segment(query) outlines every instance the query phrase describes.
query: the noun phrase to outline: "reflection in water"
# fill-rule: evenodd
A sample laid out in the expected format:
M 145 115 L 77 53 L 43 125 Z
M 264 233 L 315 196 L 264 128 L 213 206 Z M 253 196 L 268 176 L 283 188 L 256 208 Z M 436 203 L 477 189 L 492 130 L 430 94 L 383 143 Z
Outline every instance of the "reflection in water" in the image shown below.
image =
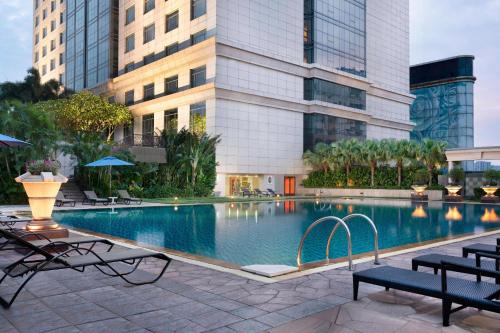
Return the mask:
M 492 207 L 491 209 L 485 208 L 484 214 L 481 217 L 481 221 L 484 222 L 491 222 L 495 223 L 500 222 L 500 218 L 496 213 L 496 212 Z
M 343 209 L 343 205 L 341 204 L 337 204 L 335 207 L 337 211 L 342 211 Z
M 424 205 L 418 205 L 412 213 L 412 217 L 417 218 L 427 218 L 428 216 L 423 206 Z
M 460 221 L 464 218 L 463 217 L 459 210 L 457 206 L 453 206 L 448 208 L 448 211 L 445 216 L 445 219 L 449 221 Z
M 353 213 L 354 209 L 352 205 L 349 205 L 348 208 L 348 213 L 351 214 Z

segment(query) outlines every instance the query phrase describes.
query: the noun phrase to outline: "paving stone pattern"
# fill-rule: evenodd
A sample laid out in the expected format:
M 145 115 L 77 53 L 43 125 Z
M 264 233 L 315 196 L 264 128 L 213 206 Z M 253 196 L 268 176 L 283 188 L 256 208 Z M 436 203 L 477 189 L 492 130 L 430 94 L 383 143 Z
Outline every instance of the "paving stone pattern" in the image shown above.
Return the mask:
M 32 280 L 11 309 L 0 309 L 0 333 L 15 332 L 37 333 L 42 332 L 134 332 L 243 332 L 247 333 L 256 332 L 290 333 L 297 332 L 364 332 L 368 333 L 387 332 L 500 332 L 500 315 L 468 308 L 451 316 L 452 326 L 444 329 L 441 325 L 441 304 L 439 300 L 396 291 L 387 292 L 378 287 L 360 284 L 360 301 L 352 302 L 352 273 L 345 269 L 337 269 L 271 284 L 262 283 L 225 273 L 174 260 L 165 276 L 154 285 L 131 286 L 116 278 L 110 278 L 93 269 L 80 273 L 67 270 L 40 274 Z M 494 244 L 495 237 L 485 237 L 476 240 L 457 243 L 423 251 L 386 258 L 382 263 L 410 269 L 411 258 L 419 254 L 436 252 L 460 255 L 460 247 L 478 241 Z M 134 278 L 144 279 L 159 271 L 161 263 L 155 260 L 148 260 Z M 10 295 L 21 280 L 8 280 L 5 286 L 0 287 L 0 296 Z M 0 256 L 0 266 L 13 260 L 17 254 L 3 251 Z M 372 267 L 371 263 L 357 265 L 356 270 Z

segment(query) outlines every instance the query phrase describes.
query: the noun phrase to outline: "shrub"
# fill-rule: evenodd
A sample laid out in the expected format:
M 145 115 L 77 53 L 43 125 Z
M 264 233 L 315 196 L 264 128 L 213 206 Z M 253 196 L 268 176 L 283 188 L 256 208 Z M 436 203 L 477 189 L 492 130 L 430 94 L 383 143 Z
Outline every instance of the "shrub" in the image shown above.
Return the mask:
M 423 185 L 427 184 L 428 180 L 428 175 L 427 170 L 423 169 L 419 169 L 415 171 L 414 181 L 415 185 Z
M 484 176 L 488 182 L 485 184 L 494 186 L 498 184 L 497 183 L 496 180 L 500 179 L 500 171 L 498 171 L 494 169 L 489 169 L 484 172 Z
M 58 172 L 61 166 L 61 165 L 58 161 L 50 160 L 36 160 L 38 161 L 33 161 L 29 163 L 27 168 L 30 173 L 34 175 L 39 175 L 43 172 L 50 172 L 54 175 L 57 175 Z
M 454 184 L 458 184 L 463 181 L 465 177 L 465 173 L 463 169 L 458 167 L 455 167 L 449 171 L 448 176 L 452 179 L 452 183 Z

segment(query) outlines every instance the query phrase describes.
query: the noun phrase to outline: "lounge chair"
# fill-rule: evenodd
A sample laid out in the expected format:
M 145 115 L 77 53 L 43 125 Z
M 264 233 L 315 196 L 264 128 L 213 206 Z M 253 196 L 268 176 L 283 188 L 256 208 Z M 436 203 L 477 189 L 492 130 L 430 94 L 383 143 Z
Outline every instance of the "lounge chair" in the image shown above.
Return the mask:
M 133 197 L 131 197 L 127 190 L 118 190 L 118 194 L 120 198 L 121 201 L 128 205 L 132 203 L 136 203 L 140 205 L 142 204 L 142 199 Z
M 245 197 L 246 196 L 250 198 L 252 195 L 253 197 L 253 193 L 247 188 L 243 188 L 242 191 L 242 197 Z
M 262 197 L 267 196 L 267 197 L 271 195 L 267 192 L 264 192 L 257 188 L 257 189 L 254 190 L 254 191 L 257 196 Z
M 267 191 L 271 197 L 277 197 L 279 194 L 275 192 L 272 189 L 268 188 Z
M 500 302 L 493 300 L 500 295 L 500 285 L 487 282 L 480 282 L 451 277 L 447 277 L 447 271 L 451 270 L 455 271 L 459 270 L 465 272 L 476 275 L 485 273 L 482 269 L 466 267 L 446 262 L 441 263 L 442 272 L 441 276 L 399 268 L 388 266 L 379 267 L 353 273 L 353 296 L 354 300 L 358 300 L 358 291 L 360 282 L 382 286 L 389 290 L 390 288 L 441 299 L 443 306 L 442 314 L 443 322 L 443 326 L 449 326 L 449 318 L 452 313 L 468 307 L 500 313 Z M 452 303 L 460 304 L 461 306 L 452 310 Z M 496 277 L 500 277 L 500 272 L 496 272 Z
M 97 253 L 91 249 L 79 248 L 67 243 L 59 241 L 55 241 L 42 246 L 35 246 L 21 237 L 13 233 L 0 229 L 0 236 L 14 243 L 18 246 L 26 249 L 29 253 L 20 259 L 10 264 L 2 266 L 1 269 L 4 274 L 0 279 L 0 285 L 5 281 L 7 277 L 14 278 L 21 277 L 25 277 L 23 281 L 18 286 L 10 300 L 0 297 L 0 302 L 4 308 L 9 308 L 14 302 L 21 291 L 32 278 L 37 274 L 41 272 L 65 269 L 71 269 L 80 272 L 84 272 L 85 268 L 93 266 L 106 275 L 113 277 L 119 277 L 129 284 L 136 285 L 141 285 L 154 283 L 161 278 L 171 262 L 170 258 L 164 254 L 138 249 L 132 249 L 101 253 Z M 154 258 L 166 261 L 165 265 L 157 276 L 150 280 L 135 282 L 131 280 L 128 276 L 137 270 L 141 262 L 147 258 Z M 59 246 L 67 246 L 67 250 L 57 253 L 51 253 L 47 250 L 55 248 Z M 126 272 L 120 272 L 115 265 L 117 263 L 126 264 L 130 269 Z
M 109 200 L 104 198 L 99 198 L 94 191 L 83 191 L 85 198 L 82 203 L 85 204 L 87 203 L 95 206 L 98 203 L 102 203 L 103 205 L 107 205 L 109 204 Z
M 31 218 L 23 218 L 12 215 L 0 215 L 0 227 L 6 227 L 11 229 L 18 223 L 26 223 L 31 221 Z
M 496 254 L 500 254 L 500 238 L 496 238 L 496 245 L 492 245 L 486 244 L 477 243 L 467 246 L 463 247 L 462 252 L 463 258 L 467 258 L 469 254 L 479 252 Z
M 66 204 L 71 204 L 73 208 L 76 204 L 76 201 L 71 199 L 66 199 L 63 193 L 64 192 L 59 191 L 56 197 L 56 200 L 55 205 L 59 207 L 61 207 L 65 205 Z

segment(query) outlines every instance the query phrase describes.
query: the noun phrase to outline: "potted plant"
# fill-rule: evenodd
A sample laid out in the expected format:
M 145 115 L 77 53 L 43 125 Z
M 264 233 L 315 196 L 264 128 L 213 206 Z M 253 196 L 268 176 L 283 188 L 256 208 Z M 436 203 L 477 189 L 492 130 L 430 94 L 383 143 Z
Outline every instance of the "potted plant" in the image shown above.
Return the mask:
M 459 184 L 465 179 L 465 173 L 463 169 L 459 167 L 455 167 L 449 171 L 448 176 L 451 180 L 451 184 L 445 187 L 448 191 L 449 196 L 456 196 L 460 195 L 458 194 L 462 188 L 463 187 Z
M 486 178 L 485 186 L 482 187 L 483 191 L 486 193 L 486 197 L 494 197 L 499 187 L 498 187 L 496 182 L 500 177 L 500 172 L 496 170 L 492 169 L 489 169 L 484 172 L 484 178 Z
M 67 182 L 68 179 L 59 173 L 60 163 L 52 160 L 42 160 L 30 162 L 27 166 L 27 172 L 15 179 L 17 182 L 22 184 L 28 197 L 29 203 L 32 213 L 33 220 L 27 226 L 28 231 L 39 231 L 53 230 L 58 228 L 58 224 L 53 221 L 51 217 L 57 194 L 61 186 L 61 184 Z
M 425 191 L 427 188 L 427 183 L 428 175 L 426 170 L 424 169 L 419 169 L 415 172 L 414 181 L 414 185 L 411 186 L 417 196 L 424 196 Z

